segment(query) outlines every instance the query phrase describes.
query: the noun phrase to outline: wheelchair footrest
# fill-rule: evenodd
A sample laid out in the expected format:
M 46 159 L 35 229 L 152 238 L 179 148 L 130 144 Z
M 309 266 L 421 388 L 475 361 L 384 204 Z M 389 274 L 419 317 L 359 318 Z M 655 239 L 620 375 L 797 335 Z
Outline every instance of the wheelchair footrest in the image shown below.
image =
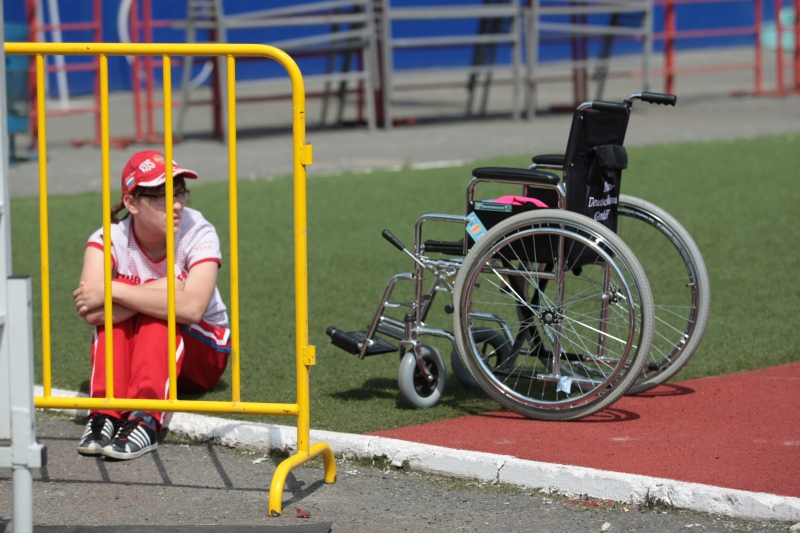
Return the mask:
M 346 332 L 339 330 L 334 327 L 328 327 L 326 332 L 331 338 L 331 343 L 343 350 L 354 355 L 358 355 L 360 351 L 359 344 L 365 341 L 367 332 Z M 366 351 L 365 356 L 369 356 L 398 351 L 398 347 L 378 337 L 373 337 L 372 344 Z

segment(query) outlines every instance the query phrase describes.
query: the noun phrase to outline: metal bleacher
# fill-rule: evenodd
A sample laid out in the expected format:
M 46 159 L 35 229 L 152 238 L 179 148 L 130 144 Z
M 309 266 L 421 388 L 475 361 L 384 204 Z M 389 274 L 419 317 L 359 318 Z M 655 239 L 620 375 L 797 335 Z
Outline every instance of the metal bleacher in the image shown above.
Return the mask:
M 497 50 L 499 46 L 511 46 L 511 76 L 512 90 L 511 113 L 515 120 L 520 117 L 521 73 L 522 58 L 521 5 L 517 0 L 485 0 L 480 4 L 453 5 L 449 4 L 402 7 L 393 6 L 391 0 L 381 0 L 380 19 L 380 35 L 382 66 L 382 98 L 383 122 L 386 129 L 391 129 L 394 119 L 393 100 L 397 87 L 397 71 L 394 64 L 394 52 L 405 49 L 473 47 L 472 65 L 468 69 L 468 78 L 464 86 L 467 92 L 466 117 L 471 115 L 477 87 L 482 84 L 483 93 L 478 114 L 485 114 L 489 88 L 492 82 L 492 74 L 496 67 Z M 394 34 L 397 23 L 432 20 L 441 22 L 441 33 L 410 37 L 399 37 Z M 454 35 L 448 31 L 448 21 L 471 19 L 478 21 L 478 31 Z
M 172 27 L 186 30 L 186 43 L 195 43 L 204 29 L 212 42 L 227 43 L 235 40 L 234 31 L 298 28 L 300 35 L 268 42 L 295 57 L 326 57 L 327 69 L 322 73 L 306 77 L 324 83 L 323 91 L 308 96 L 321 96 L 319 123 L 344 124 L 346 106 L 354 101 L 346 96 L 357 91 L 358 117 L 372 130 L 379 124 L 390 130 L 398 119 L 398 92 L 444 88 L 464 90 L 464 118 L 487 116 L 490 89 L 496 84 L 512 87 L 501 110 L 518 120 L 525 111 L 529 119 L 536 117 L 539 86 L 547 81 L 572 83 L 572 100 L 564 104 L 569 107 L 589 98 L 601 98 L 607 77 L 623 75 L 641 76 L 643 89 L 647 89 L 653 37 L 652 24 L 653 0 L 465 0 L 456 4 L 438 1 L 403 3 L 393 0 L 320 0 L 251 11 L 229 12 L 223 0 L 187 0 L 187 19 L 174 22 Z M 472 59 L 466 67 L 425 66 L 410 74 L 404 65 L 396 67 L 397 58 L 406 51 L 427 50 L 448 54 L 457 49 L 468 49 Z M 193 58 L 185 58 L 180 109 L 175 134 L 181 138 L 191 98 Z M 557 62 L 558 74 L 552 74 L 553 62 L 543 65 L 539 60 L 543 46 L 569 46 L 569 60 Z M 218 102 L 225 101 L 224 84 L 217 81 L 214 85 L 216 114 L 225 112 Z M 638 55 L 628 45 L 622 60 L 615 49 L 622 42 L 641 42 Z M 225 65 L 218 57 L 214 74 L 224 80 Z M 426 29 L 409 32 L 402 29 L 413 23 Z M 621 65 L 633 65 L 641 71 L 621 71 Z M 217 116 L 215 124 L 226 124 L 224 116 Z M 591 81 L 596 82 L 592 96 L 589 89 Z
M 610 76 L 613 65 L 616 74 L 635 75 L 631 70 L 631 65 L 641 68 L 642 90 L 648 90 L 653 37 L 652 24 L 653 0 L 582 0 L 578 2 L 570 0 L 530 0 L 530 5 L 526 12 L 526 41 L 527 73 L 526 107 L 529 118 L 534 117 L 538 107 L 537 96 L 539 85 L 544 82 L 568 81 L 572 83 L 573 99 L 564 105 L 571 108 L 586 100 L 602 98 L 606 79 Z M 570 46 L 570 60 L 554 64 L 562 68 L 566 65 L 573 72 L 565 80 L 563 73 L 548 73 L 549 69 L 539 62 L 541 46 L 558 46 Z M 627 54 L 621 58 L 613 54 L 613 46 L 623 40 L 641 43 L 639 54 Z M 598 52 L 593 59 L 589 49 L 592 43 L 600 43 Z M 596 83 L 594 94 L 590 94 L 590 79 Z M 617 68 L 629 67 L 623 73 Z
M 231 14 L 226 13 L 222 0 L 187 0 L 187 20 L 175 22 L 174 27 L 186 29 L 186 43 L 197 43 L 198 30 L 211 30 L 213 42 L 228 43 L 232 31 L 244 30 L 295 27 L 313 29 L 312 34 L 268 43 L 295 57 L 313 55 L 327 57 L 327 73 L 306 77 L 324 82 L 323 108 L 320 123 L 327 122 L 330 101 L 335 97 L 338 107 L 335 116 L 336 123 L 342 123 L 349 83 L 357 83 L 359 92 L 363 95 L 367 126 L 371 130 L 375 128 L 374 75 L 376 68 L 374 19 L 372 0 L 326 0 Z M 192 58 L 186 58 L 186 65 L 183 71 L 181 105 L 175 132 L 177 137 L 182 136 L 192 88 L 190 82 L 193 62 Z M 224 79 L 224 60 L 218 59 L 216 63 L 218 76 Z M 217 83 L 221 93 L 219 100 L 225 102 L 224 83 Z M 228 122 L 223 116 L 222 125 Z

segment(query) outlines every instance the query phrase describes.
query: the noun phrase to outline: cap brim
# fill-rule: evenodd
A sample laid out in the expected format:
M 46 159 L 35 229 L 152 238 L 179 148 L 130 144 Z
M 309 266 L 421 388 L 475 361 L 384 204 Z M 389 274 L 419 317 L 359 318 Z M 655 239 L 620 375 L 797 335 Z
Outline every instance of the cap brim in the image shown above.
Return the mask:
M 173 179 L 179 177 L 194 179 L 198 179 L 198 174 L 194 171 L 179 167 L 173 169 Z M 166 180 L 165 175 L 161 176 L 147 182 L 141 182 L 136 185 L 139 187 L 156 187 L 164 184 Z

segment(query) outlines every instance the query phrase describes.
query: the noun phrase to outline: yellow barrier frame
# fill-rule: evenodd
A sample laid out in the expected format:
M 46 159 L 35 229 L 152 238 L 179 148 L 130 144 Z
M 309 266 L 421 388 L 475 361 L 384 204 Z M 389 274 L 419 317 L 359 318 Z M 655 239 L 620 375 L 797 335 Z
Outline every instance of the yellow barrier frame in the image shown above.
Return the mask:
M 229 44 L 130 44 L 106 43 L 5 43 L 5 54 L 35 56 L 38 98 L 41 272 L 42 276 L 42 308 L 43 396 L 34 397 L 35 407 L 61 409 L 96 409 L 256 414 L 293 416 L 297 418 L 297 451 L 278 466 L 271 482 L 268 511 L 270 516 L 280 516 L 285 480 L 291 470 L 319 455 L 323 456 L 325 482 L 334 483 L 336 476 L 336 465 L 330 445 L 321 442 L 310 446 L 309 367 L 315 364 L 315 347 L 309 344 L 308 331 L 306 167 L 313 162 L 312 146 L 305 143 L 305 93 L 302 75 L 294 60 L 282 50 L 267 45 Z M 223 56 L 227 58 L 228 136 L 229 163 L 231 303 L 230 312 L 231 326 L 232 402 L 177 400 L 175 346 L 175 282 L 173 276 L 168 276 L 169 340 L 169 398 L 165 400 L 123 399 L 113 397 L 113 335 L 106 335 L 106 398 L 75 398 L 53 397 L 51 391 L 50 289 L 47 192 L 46 119 L 44 87 L 44 55 L 98 55 L 100 60 L 101 128 L 103 204 L 105 328 L 112 331 L 111 267 L 109 122 L 108 99 L 108 56 L 163 56 L 164 148 L 166 161 L 173 161 L 171 65 L 171 56 Z M 240 383 L 238 243 L 237 202 L 235 57 L 267 57 L 279 62 L 289 74 L 292 86 L 296 342 L 296 367 L 297 403 L 258 403 L 241 401 Z M 167 272 L 174 272 L 173 191 L 172 165 L 167 164 L 166 186 L 167 202 Z

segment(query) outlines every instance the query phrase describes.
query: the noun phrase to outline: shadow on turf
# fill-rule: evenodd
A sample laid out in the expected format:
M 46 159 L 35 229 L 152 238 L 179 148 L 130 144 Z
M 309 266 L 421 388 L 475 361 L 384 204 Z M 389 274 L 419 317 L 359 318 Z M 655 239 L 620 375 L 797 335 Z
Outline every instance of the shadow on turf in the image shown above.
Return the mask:
M 396 380 L 389 378 L 371 378 L 364 381 L 362 385 L 348 390 L 330 393 L 329 396 L 340 400 L 361 401 L 376 399 L 394 399 L 398 409 L 414 409 L 404 404 L 400 397 Z M 447 391 L 437 405 L 446 406 L 459 409 L 464 415 L 481 414 L 486 412 L 485 408 L 472 409 L 466 401 L 487 397 L 480 389 L 474 389 L 462 386 L 458 384 L 451 386 L 448 379 Z
M 364 381 L 362 385 L 348 390 L 335 392 L 329 394 L 330 397 L 342 400 L 359 400 L 382 399 L 389 399 L 397 397 L 397 381 L 389 378 L 371 378 Z

